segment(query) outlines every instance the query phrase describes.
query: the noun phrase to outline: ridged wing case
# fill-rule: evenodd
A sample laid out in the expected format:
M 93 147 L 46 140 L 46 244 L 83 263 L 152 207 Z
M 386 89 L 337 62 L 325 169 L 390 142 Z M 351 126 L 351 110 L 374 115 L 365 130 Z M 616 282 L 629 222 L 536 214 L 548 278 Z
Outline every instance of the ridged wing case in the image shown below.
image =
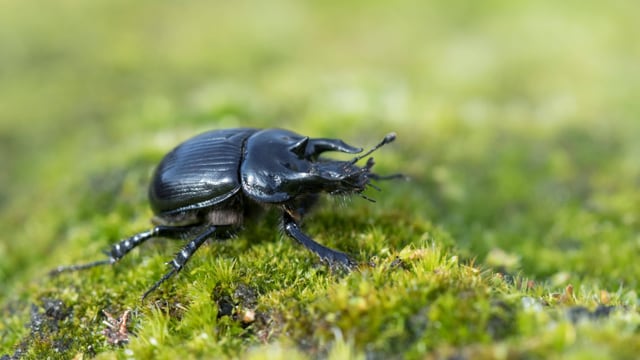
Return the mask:
M 243 154 L 243 147 L 248 137 L 258 130 L 240 128 L 238 129 L 214 130 L 196 136 L 182 143 L 165 156 L 156 169 L 149 190 L 149 198 L 152 209 L 157 214 L 168 214 L 177 213 L 187 210 L 210 207 L 223 201 L 235 195 L 241 189 L 239 170 Z

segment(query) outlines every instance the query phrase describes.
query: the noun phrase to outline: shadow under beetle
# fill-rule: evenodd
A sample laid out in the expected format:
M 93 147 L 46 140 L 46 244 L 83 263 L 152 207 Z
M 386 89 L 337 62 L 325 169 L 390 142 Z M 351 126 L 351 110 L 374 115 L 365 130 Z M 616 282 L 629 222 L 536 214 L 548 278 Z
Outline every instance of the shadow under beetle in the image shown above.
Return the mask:
M 227 239 L 238 230 L 246 218 L 250 220 L 265 207 L 275 207 L 281 211 L 284 232 L 329 263 L 351 268 L 357 264 L 345 253 L 328 248 L 316 242 L 302 231 L 299 224 L 302 218 L 317 201 L 320 194 L 357 194 L 368 200 L 362 193 L 372 180 L 395 178 L 403 175 L 381 176 L 372 172 L 373 159 L 369 158 L 364 166 L 360 167 L 356 163 L 380 147 L 393 141 L 396 134 L 391 133 L 369 151 L 348 161 L 330 160 L 319 156 L 327 150 L 353 154 L 360 153 L 363 149 L 346 144 L 341 139 L 311 138 L 283 129 L 262 129 L 238 128 L 205 132 L 182 143 L 165 156 L 156 169 L 149 187 L 149 201 L 155 215 L 152 221 L 155 226 L 150 230 L 136 234 L 117 243 L 107 253 L 107 259 L 79 265 L 60 266 L 50 273 L 55 274 L 115 263 L 136 247 L 151 238 L 160 237 L 179 239 L 193 237 L 168 264 L 171 269 L 142 295 L 142 299 L 158 288 L 162 283 L 180 271 L 195 252 L 208 238 Z

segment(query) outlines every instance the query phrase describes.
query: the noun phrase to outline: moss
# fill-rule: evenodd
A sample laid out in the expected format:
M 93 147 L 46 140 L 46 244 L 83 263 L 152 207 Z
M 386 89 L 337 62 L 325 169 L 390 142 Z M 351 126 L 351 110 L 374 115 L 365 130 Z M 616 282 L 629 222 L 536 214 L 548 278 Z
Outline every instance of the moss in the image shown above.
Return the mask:
M 71 1 L 32 5 L 26 2 L 7 3 L 0 15 L 0 53 L 4 54 L 0 81 L 0 217 L 0 359 L 21 358 L 288 358 L 501 358 L 635 358 L 640 351 L 636 254 L 640 243 L 639 146 L 637 44 L 627 40 L 637 29 L 637 5 L 535 2 L 466 4 L 402 1 L 390 5 L 384 1 L 302 4 L 289 1 L 234 4 L 92 1 Z M 213 241 L 199 250 L 184 270 L 141 303 L 140 295 L 167 270 L 165 263 L 183 243 L 164 239 L 142 245 L 116 265 L 53 277 L 46 273 L 58 265 L 97 260 L 113 242 L 150 226 L 145 187 L 156 163 L 172 146 L 202 130 L 237 126 L 284 127 L 312 136 L 337 137 L 366 148 L 390 131 L 398 132 L 398 141 L 376 153 L 376 172 L 406 172 L 411 181 L 389 181 L 367 194 L 375 203 L 358 198 L 328 198 L 305 220 L 304 229 L 321 243 L 351 253 L 362 266 L 348 274 L 325 266 L 312 254 L 280 234 L 278 216 L 268 215 L 227 241 Z

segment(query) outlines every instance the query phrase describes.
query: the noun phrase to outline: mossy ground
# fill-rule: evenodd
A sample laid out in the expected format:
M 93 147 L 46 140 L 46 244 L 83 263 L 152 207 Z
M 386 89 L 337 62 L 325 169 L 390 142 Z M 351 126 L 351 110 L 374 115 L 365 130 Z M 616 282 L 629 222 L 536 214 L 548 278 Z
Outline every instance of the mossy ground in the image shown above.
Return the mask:
M 373 1 L 300 3 L 291 1 L 229 3 L 71 0 L 42 3 L 5 2 L 0 17 L 0 159 L 3 169 L 0 175 L 0 354 L 2 358 L 257 358 L 532 358 L 635 358 L 640 351 L 638 291 L 640 239 L 639 44 L 638 6 L 635 2 L 534 1 L 506 2 Z M 285 127 L 310 136 L 339 137 L 358 146 L 368 147 L 389 131 L 397 131 L 398 141 L 375 154 L 379 173 L 406 172 L 412 180 L 383 183 L 372 204 L 359 198 L 327 199 L 305 222 L 305 230 L 320 242 L 353 254 L 363 265 L 350 275 L 330 270 L 313 255 L 279 233 L 276 216 L 246 227 L 237 238 L 204 246 L 181 273 L 141 303 L 139 297 L 166 269 L 165 264 L 181 243 L 157 240 L 134 251 L 117 265 L 48 278 L 47 271 L 59 265 L 96 260 L 111 243 L 150 226 L 145 187 L 155 164 L 173 145 L 201 131 L 232 126 Z M 129 318 L 122 329 L 115 322 L 129 309 Z M 119 335 L 130 337 L 126 345 L 111 344 Z

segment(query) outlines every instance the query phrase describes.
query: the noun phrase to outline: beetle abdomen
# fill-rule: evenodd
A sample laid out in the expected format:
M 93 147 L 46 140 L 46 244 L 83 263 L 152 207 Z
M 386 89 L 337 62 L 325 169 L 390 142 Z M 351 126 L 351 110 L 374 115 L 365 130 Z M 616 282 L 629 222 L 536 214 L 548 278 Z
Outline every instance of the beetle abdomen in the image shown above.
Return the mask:
M 239 167 L 242 160 L 242 150 L 247 138 L 257 131 L 254 129 L 241 129 L 216 130 L 204 133 L 188 140 L 178 146 L 164 157 L 156 169 L 149 190 L 149 196 L 151 207 L 156 214 L 167 214 L 213 206 L 231 197 L 239 191 L 241 187 L 239 179 Z

